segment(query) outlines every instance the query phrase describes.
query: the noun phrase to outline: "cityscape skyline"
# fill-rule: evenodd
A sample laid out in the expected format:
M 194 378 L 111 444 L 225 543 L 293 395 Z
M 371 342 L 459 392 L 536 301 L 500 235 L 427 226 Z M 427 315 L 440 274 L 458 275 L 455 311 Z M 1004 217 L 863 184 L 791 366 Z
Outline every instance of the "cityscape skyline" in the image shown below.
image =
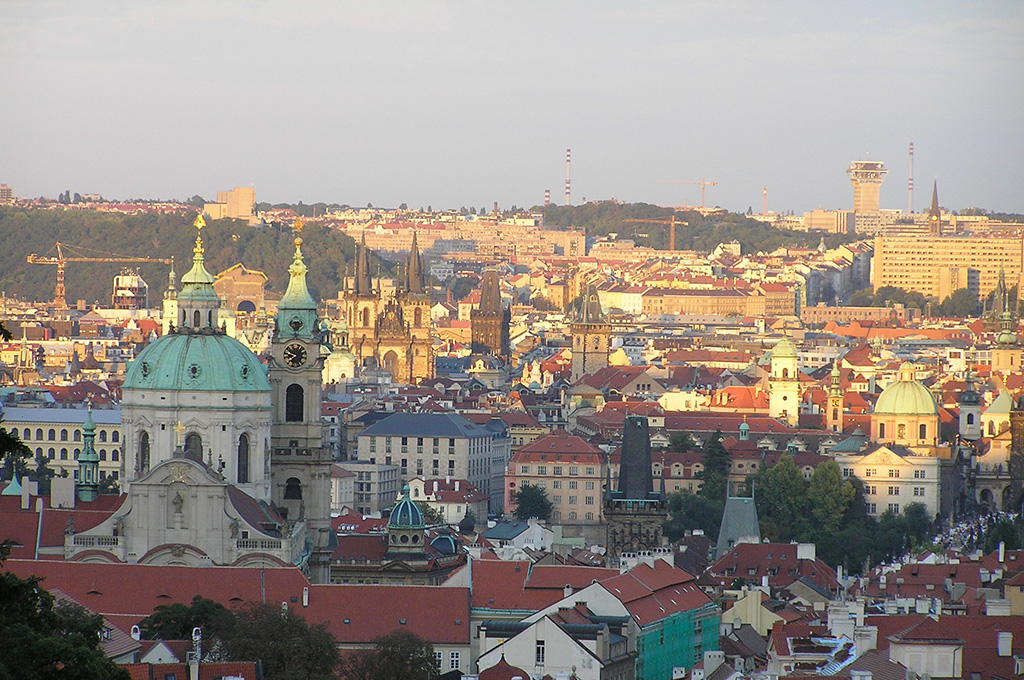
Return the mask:
M 66 7 L 51 3 L 0 2 L 0 63 L 6 68 L 9 103 L 0 113 L 0 122 L 10 133 L 0 168 L 0 178 L 20 196 L 55 196 L 66 189 L 114 198 L 210 198 L 223 186 L 254 186 L 259 201 L 452 208 L 543 204 L 545 189 L 562 204 L 565 148 L 573 149 L 572 204 L 607 199 L 668 205 L 701 204 L 701 178 L 718 183 L 707 187 L 707 205 L 760 212 L 765 187 L 768 210 L 850 209 L 854 198 L 845 170 L 853 160 L 881 160 L 890 173 L 880 190 L 881 208 L 907 209 L 908 145 L 914 142 L 915 210 L 926 209 L 936 179 L 941 204 L 955 210 L 976 206 L 1002 212 L 1024 212 L 1018 181 L 1022 173 L 1024 100 L 1011 84 L 1024 78 L 1024 50 L 1013 37 L 1024 27 L 1024 8 L 1008 1 L 979 7 L 918 3 L 858 5 L 858 11 L 798 3 L 658 4 L 626 9 L 614 5 L 518 3 L 506 8 L 422 1 L 384 8 L 360 3 L 273 5 L 179 3 Z

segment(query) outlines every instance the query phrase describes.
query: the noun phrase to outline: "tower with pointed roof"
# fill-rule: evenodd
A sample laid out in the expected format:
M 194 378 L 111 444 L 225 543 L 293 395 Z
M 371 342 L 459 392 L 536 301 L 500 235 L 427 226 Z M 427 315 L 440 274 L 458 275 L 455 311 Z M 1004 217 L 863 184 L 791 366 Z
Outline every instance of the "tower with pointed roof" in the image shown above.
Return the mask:
M 499 276 L 495 269 L 486 269 L 481 286 L 481 296 L 478 308 L 471 311 L 470 316 L 471 324 L 472 352 L 476 354 L 488 354 L 508 358 L 510 351 L 509 342 L 510 310 L 504 308 L 501 298 Z
M 609 362 L 611 335 L 611 326 L 604 314 L 600 302 L 596 286 L 591 282 L 584 287 L 575 318 L 570 324 L 569 328 L 572 339 L 572 352 L 571 381 L 576 382 L 585 376 L 607 367 Z
M 649 426 L 647 417 L 629 416 L 624 419 L 620 470 L 617 489 L 612 490 L 609 478 L 606 488 L 604 502 L 604 516 L 606 528 L 606 554 L 612 561 L 618 561 L 624 554 L 650 550 L 662 546 L 662 527 L 668 515 L 663 482 L 659 490 L 654 490 L 651 459 Z
M 330 479 L 332 459 L 329 448 L 325 446 L 321 416 L 322 372 L 327 350 L 321 344 L 321 325 L 316 303 L 309 291 L 306 280 L 307 269 L 301 251 L 301 222 L 296 225 L 295 249 L 286 291 L 278 305 L 269 369 L 269 379 L 275 395 L 270 447 L 272 452 L 271 462 L 273 502 L 291 525 L 304 521 L 313 546 L 309 562 L 311 575 L 315 581 L 323 582 L 327 579 L 331 540 L 330 517 Z
M 971 441 L 977 441 L 982 435 L 981 417 L 982 411 L 982 400 L 975 387 L 972 371 L 973 355 L 973 350 L 969 355 L 965 380 L 965 388 L 959 399 L 959 433 L 962 438 Z
M 941 210 L 940 209 L 937 196 L 937 179 L 933 184 L 933 191 L 931 203 L 928 212 L 928 217 L 929 235 L 938 236 L 942 234 Z
M 95 449 L 94 443 L 96 434 L 96 426 L 90 410 L 82 427 L 83 448 L 78 458 L 79 469 L 76 484 L 77 497 L 80 501 L 87 502 L 95 500 L 99 493 L 100 482 L 99 477 L 99 456 Z
M 831 380 L 827 396 L 826 426 L 829 431 L 837 433 L 843 433 L 843 391 L 841 385 L 841 374 L 839 368 L 839 359 L 835 360 L 830 376 Z

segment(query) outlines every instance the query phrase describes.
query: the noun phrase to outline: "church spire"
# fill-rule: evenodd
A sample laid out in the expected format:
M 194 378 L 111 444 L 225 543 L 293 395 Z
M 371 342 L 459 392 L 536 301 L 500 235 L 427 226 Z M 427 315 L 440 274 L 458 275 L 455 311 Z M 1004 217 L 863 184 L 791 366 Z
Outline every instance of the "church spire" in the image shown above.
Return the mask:
M 481 286 L 481 296 L 479 306 L 480 312 L 498 313 L 502 313 L 502 303 L 501 299 L 499 278 L 496 270 L 492 269 L 487 269 L 484 274 Z
M 217 310 L 220 306 L 220 300 L 213 286 L 215 279 L 206 269 L 204 263 L 205 250 L 201 232 L 207 224 L 201 212 L 193 223 L 197 230 L 197 234 L 193 251 L 193 266 L 181 279 L 182 289 L 177 295 L 179 315 L 179 326 L 195 331 L 202 330 L 216 330 Z
M 409 255 L 406 264 L 406 292 L 421 294 L 426 290 L 422 261 L 417 242 L 417 233 L 414 231 Z
M 174 267 L 174 260 L 172 256 L 170 266 L 170 270 L 168 276 L 168 285 L 164 295 L 164 299 L 175 299 L 177 296 L 176 273 Z
M 362 234 L 361 242 L 356 257 L 355 286 L 355 295 L 370 295 L 372 290 L 369 252 L 366 244 L 365 229 Z
M 584 324 L 602 324 L 606 322 L 600 302 L 598 293 L 595 285 L 591 282 L 586 284 L 580 303 L 578 319 L 578 322 Z
M 193 263 L 192 267 L 181 279 L 182 283 L 187 285 L 212 285 L 215 279 L 205 268 L 204 263 L 204 256 L 205 250 L 202 238 L 202 229 L 206 227 L 206 222 L 201 212 L 194 221 L 193 225 L 197 230 L 197 234 L 193 250 Z
M 304 262 L 301 250 L 302 239 L 299 235 L 304 227 L 303 221 L 299 220 L 292 226 L 295 232 L 293 261 L 288 270 L 290 276 L 287 288 L 278 305 L 277 322 L 278 333 L 284 333 L 289 327 L 295 336 L 312 337 L 319 331 L 319 324 L 316 316 L 317 304 L 309 292 L 306 279 L 308 269 Z
M 937 235 L 941 233 L 941 209 L 940 211 L 937 195 L 937 180 L 935 180 L 933 186 L 933 191 L 931 205 L 929 209 L 929 230 L 932 235 Z
M 83 433 L 83 449 L 78 458 L 79 472 L 77 487 L 77 496 L 80 501 L 87 502 L 95 500 L 99 493 L 99 456 L 94 447 L 96 425 L 92 418 L 91 408 L 82 427 Z

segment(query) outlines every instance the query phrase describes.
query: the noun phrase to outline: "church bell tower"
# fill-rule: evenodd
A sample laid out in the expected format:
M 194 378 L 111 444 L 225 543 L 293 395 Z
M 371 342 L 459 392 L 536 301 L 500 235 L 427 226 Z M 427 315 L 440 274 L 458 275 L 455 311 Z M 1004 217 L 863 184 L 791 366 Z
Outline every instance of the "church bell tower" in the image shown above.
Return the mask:
M 273 502 L 294 529 L 304 522 L 310 545 L 309 567 L 312 581 L 322 583 L 328 581 L 330 552 L 330 477 L 332 461 L 329 448 L 325 446 L 321 416 L 322 373 L 325 354 L 322 350 L 320 321 L 315 300 L 310 295 L 306 282 L 307 269 L 301 253 L 301 221 L 296 224 L 295 251 L 287 289 L 278 306 L 268 373 L 275 396 L 271 439 Z

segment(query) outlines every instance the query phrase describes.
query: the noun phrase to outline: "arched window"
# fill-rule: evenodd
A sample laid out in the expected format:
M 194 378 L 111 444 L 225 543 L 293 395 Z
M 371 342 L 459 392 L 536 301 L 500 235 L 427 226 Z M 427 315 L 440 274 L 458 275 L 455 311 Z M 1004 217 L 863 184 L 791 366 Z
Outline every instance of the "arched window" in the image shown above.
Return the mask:
M 68 451 L 65 447 L 60 450 L 60 455 L 62 460 L 68 459 Z M 74 453 L 73 459 L 77 460 L 78 456 L 79 450 L 76 449 Z
M 138 465 L 140 472 L 144 473 L 149 470 L 150 462 L 150 438 L 147 431 L 143 431 L 140 435 L 139 446 Z
M 838 409 L 833 409 L 832 414 L 832 419 L 834 420 L 838 420 Z
M 247 434 L 244 433 L 239 436 L 237 462 L 237 482 L 240 484 L 245 484 L 249 482 L 249 439 Z
M 60 435 L 60 441 L 64 441 L 64 442 L 68 441 L 68 430 L 66 429 L 62 429 Z
M 114 461 L 119 461 L 120 457 L 118 449 L 114 449 L 112 452 L 111 456 L 111 460 Z
M 927 438 L 927 425 L 923 423 L 919 425 L 919 439 L 923 440 Z
M 185 438 L 185 455 L 200 461 L 202 460 L 202 440 L 200 435 L 194 432 L 191 432 Z
M 362 313 L 362 326 L 365 328 L 369 326 L 370 324 L 369 308 L 363 308 Z
M 208 312 L 208 318 L 207 325 L 212 328 L 214 326 L 213 321 L 212 314 L 212 310 Z
M 101 462 L 102 461 L 106 461 L 107 459 L 107 454 L 106 449 L 100 449 L 99 454 Z
M 422 325 L 422 310 L 420 307 L 416 307 L 414 311 L 414 325 L 418 327 Z
M 104 430 L 100 430 L 98 438 L 100 442 L 106 442 L 107 440 L 107 432 Z
M 24 428 L 23 432 L 23 436 L 22 439 L 25 440 L 30 440 L 31 438 L 31 430 L 28 428 Z
M 302 422 L 304 417 L 303 410 L 304 392 L 302 386 L 297 384 L 291 384 L 286 388 L 285 411 L 285 422 Z
M 179 326 L 183 326 L 185 325 L 186 317 L 186 313 L 184 309 L 181 310 Z
M 284 500 L 302 500 L 302 492 L 301 483 L 299 479 L 293 477 L 286 480 L 286 484 L 284 492 Z
M 782 378 L 786 379 L 787 378 L 789 377 L 788 368 L 782 368 Z
M 973 425 L 975 421 L 975 415 L 976 414 L 971 413 L 967 414 L 967 424 L 969 425 Z
M 194 328 L 199 328 L 201 324 L 201 314 L 199 310 L 195 310 L 193 317 L 193 324 Z
M 55 449 L 51 447 L 51 448 L 48 449 L 48 455 L 47 453 L 48 458 L 52 460 L 53 459 L 55 458 Z
M 990 420 L 988 424 L 988 433 L 989 435 L 993 435 L 995 434 L 994 429 L 994 421 Z
M 36 432 L 35 438 L 38 440 L 42 440 L 44 438 L 43 431 L 42 429 L 37 429 Z
M 76 442 L 80 441 L 81 439 L 82 434 L 80 430 L 75 430 L 73 433 L 73 440 Z
M 115 431 L 112 432 L 111 437 L 111 441 L 117 443 L 115 442 L 119 442 L 119 432 L 115 430 Z
M 884 439 L 885 435 L 885 423 L 880 423 L 879 426 L 879 437 L 880 439 Z
M 47 439 L 50 441 L 55 441 L 56 439 L 56 431 L 53 429 L 49 429 L 47 435 Z

